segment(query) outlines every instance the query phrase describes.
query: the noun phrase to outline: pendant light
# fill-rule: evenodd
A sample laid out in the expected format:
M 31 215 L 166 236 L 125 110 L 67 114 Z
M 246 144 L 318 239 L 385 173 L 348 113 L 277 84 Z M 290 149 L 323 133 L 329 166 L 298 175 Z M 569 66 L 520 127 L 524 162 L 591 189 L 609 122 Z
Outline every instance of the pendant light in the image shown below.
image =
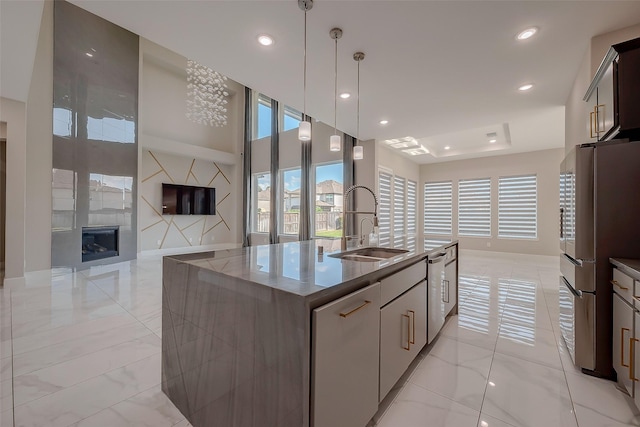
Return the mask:
M 298 140 L 303 141 L 311 141 L 311 123 L 306 120 L 306 87 L 307 47 L 307 12 L 313 8 L 313 0 L 298 0 L 298 5 L 304 12 L 304 59 L 303 82 L 303 92 L 304 96 L 303 105 L 303 115 L 302 120 L 299 124 Z
M 363 52 L 357 52 L 353 54 L 353 59 L 358 62 L 357 71 L 357 121 L 356 136 L 356 140 L 355 144 L 353 148 L 353 160 L 362 160 L 364 156 L 363 153 L 363 146 L 358 145 L 359 141 L 359 116 L 360 94 L 360 62 L 364 59 L 365 55 Z
M 330 138 L 330 151 L 341 151 L 341 138 L 337 131 L 337 100 L 338 96 L 337 87 L 338 72 L 337 63 L 338 39 L 342 37 L 342 30 L 339 28 L 333 28 L 330 32 L 330 37 L 335 40 L 335 62 L 334 85 L 334 134 Z

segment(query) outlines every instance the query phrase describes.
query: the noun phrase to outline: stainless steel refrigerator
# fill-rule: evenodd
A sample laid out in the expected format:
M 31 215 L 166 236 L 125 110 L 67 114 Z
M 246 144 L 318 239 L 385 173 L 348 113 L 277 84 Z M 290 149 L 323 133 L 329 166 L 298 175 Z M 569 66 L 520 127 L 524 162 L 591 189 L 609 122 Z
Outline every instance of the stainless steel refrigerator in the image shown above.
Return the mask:
M 610 257 L 640 258 L 640 142 L 610 141 L 601 143 L 578 145 L 569 153 L 561 164 L 560 173 L 560 265 L 561 273 L 559 291 L 560 317 L 560 328 L 574 363 L 586 373 L 611 379 L 615 375 L 612 366 L 612 298 Z

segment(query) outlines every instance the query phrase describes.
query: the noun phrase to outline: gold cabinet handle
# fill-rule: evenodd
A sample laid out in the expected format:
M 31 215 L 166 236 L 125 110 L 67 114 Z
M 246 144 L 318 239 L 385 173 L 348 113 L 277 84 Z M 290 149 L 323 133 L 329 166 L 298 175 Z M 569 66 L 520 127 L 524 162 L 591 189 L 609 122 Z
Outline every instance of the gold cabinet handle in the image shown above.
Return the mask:
M 594 125 L 593 127 L 594 121 L 595 111 L 591 111 L 589 114 L 590 132 L 590 138 L 596 138 L 597 136 L 598 135 L 594 134 Z
M 413 333 L 412 334 L 411 333 L 412 337 L 410 340 L 410 344 L 415 344 L 415 311 L 411 310 L 408 310 L 408 314 L 409 312 L 412 316 L 412 329 Z
M 410 351 L 410 346 L 411 342 L 410 337 L 410 329 L 411 327 L 410 316 L 406 315 L 407 314 L 403 314 L 400 316 L 407 319 L 407 345 L 405 348 L 404 344 L 402 348 L 408 351 Z
M 604 104 L 598 104 L 600 105 L 596 105 L 595 109 L 596 115 L 596 133 L 599 137 L 599 134 L 604 132 L 605 128 L 606 109 L 606 105 Z M 600 128 L 600 108 L 602 108 L 602 123 L 603 125 L 601 130 Z
M 629 288 L 625 287 L 624 287 L 617 282 L 619 281 L 613 280 L 610 281 L 611 284 L 616 286 L 622 290 L 629 290 Z
M 621 366 L 629 368 L 629 365 L 625 364 L 624 363 L 624 332 L 626 331 L 630 331 L 630 329 L 626 328 L 621 328 L 621 360 L 620 362 Z
M 640 301 L 640 296 L 633 295 L 633 298 L 639 301 Z
M 367 305 L 371 303 L 371 301 L 367 300 L 365 300 L 365 302 L 359 306 L 350 311 L 346 313 L 339 313 L 340 317 L 346 318 L 363 308 Z
M 634 358 L 634 342 L 640 341 L 637 339 L 633 338 L 629 338 L 629 359 L 630 357 L 629 363 L 630 367 L 629 372 L 629 379 L 633 381 L 640 381 L 639 379 L 635 378 L 635 365 L 633 360 Z

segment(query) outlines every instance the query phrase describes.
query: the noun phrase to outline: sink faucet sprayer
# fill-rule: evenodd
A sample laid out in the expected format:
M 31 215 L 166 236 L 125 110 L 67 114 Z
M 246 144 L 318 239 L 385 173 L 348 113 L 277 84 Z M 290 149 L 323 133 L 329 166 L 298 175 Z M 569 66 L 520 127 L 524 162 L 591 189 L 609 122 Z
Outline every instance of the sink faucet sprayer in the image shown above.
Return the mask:
M 378 220 L 377 216 L 378 202 L 377 196 L 375 195 L 374 191 L 367 187 L 362 185 L 353 185 L 347 189 L 344 193 L 344 204 L 345 208 L 343 222 L 342 226 L 341 249 L 343 251 L 347 249 L 346 226 L 346 218 L 347 214 L 372 214 L 373 218 L 372 223 L 374 227 L 378 227 Z M 374 201 L 374 212 L 366 211 L 351 211 L 347 210 L 348 199 L 348 195 L 358 188 L 364 189 L 371 193 L 373 197 Z

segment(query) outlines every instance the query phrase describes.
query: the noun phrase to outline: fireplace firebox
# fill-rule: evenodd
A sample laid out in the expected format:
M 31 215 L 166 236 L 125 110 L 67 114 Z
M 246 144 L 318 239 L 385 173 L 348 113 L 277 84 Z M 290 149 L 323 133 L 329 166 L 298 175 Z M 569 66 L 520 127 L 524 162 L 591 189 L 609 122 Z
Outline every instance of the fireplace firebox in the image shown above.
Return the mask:
M 118 243 L 119 233 L 119 226 L 101 226 L 97 227 L 82 227 L 82 262 L 86 262 L 106 258 L 115 257 L 119 255 Z

